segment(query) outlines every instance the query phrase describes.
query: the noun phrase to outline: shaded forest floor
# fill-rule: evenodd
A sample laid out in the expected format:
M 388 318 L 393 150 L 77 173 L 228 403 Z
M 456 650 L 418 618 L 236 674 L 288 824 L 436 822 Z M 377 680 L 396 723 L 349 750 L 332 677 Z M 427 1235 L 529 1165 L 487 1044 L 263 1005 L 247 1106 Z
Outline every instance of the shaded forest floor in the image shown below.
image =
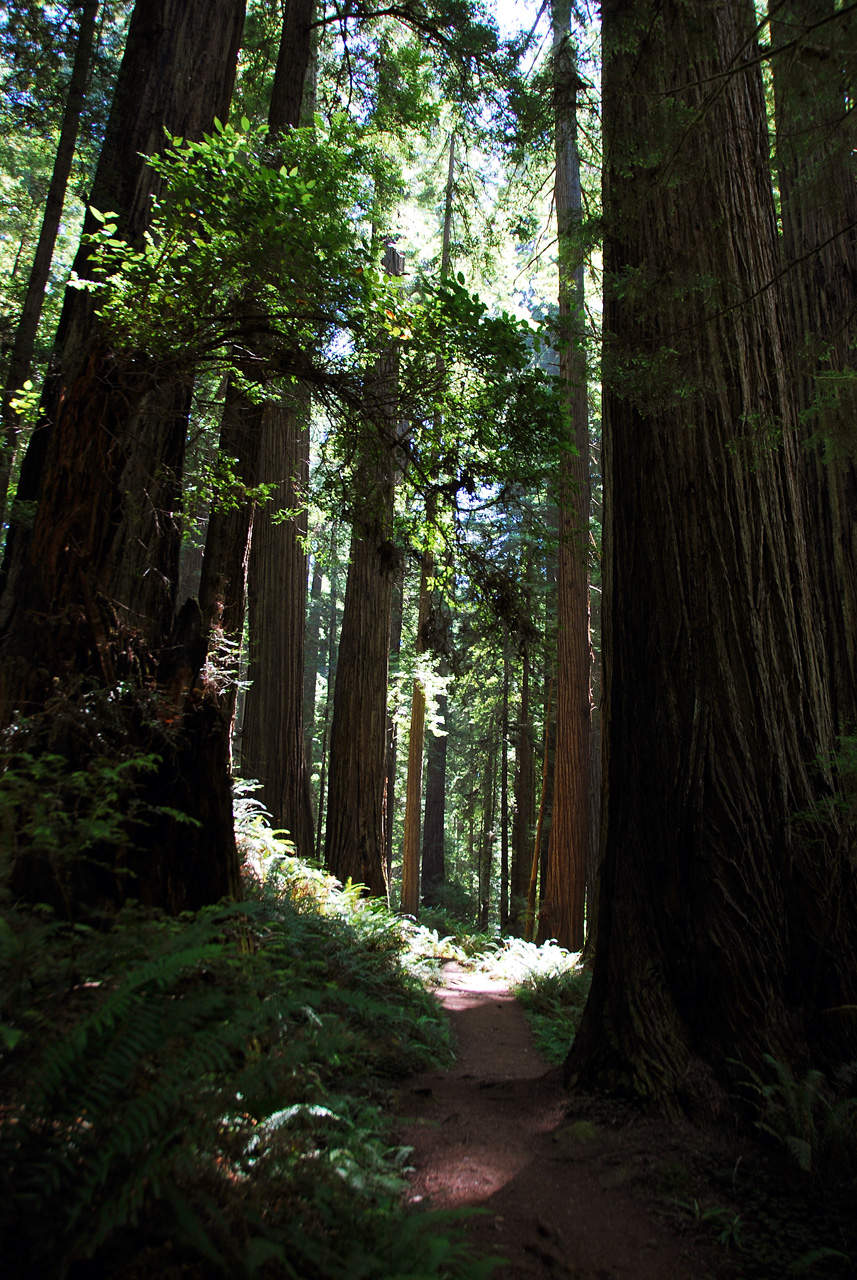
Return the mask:
M 424 1072 L 405 1081 L 397 1095 L 401 1139 L 413 1148 L 410 1203 L 421 1208 L 478 1210 L 468 1222 L 468 1235 L 482 1254 L 503 1258 L 494 1274 L 497 1280 L 694 1280 L 797 1275 L 825 1277 L 857 1275 L 847 1253 L 854 1206 L 795 1184 L 792 1172 L 753 1147 L 740 1148 L 691 1127 L 650 1119 L 612 1101 L 567 1095 L 558 1073 L 534 1048 L 529 1021 L 503 981 L 449 963 L 436 992 L 452 1024 L 458 1057 L 450 1070 Z

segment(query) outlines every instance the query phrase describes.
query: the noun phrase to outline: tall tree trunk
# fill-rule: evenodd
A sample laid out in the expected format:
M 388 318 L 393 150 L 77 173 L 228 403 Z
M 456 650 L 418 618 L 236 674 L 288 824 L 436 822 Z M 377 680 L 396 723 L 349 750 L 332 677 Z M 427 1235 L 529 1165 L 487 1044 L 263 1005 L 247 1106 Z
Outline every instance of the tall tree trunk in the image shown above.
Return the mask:
M 509 716 L 509 642 L 508 634 L 504 638 L 503 663 L 503 680 L 500 749 L 501 753 L 501 802 L 500 806 L 501 848 L 500 883 L 500 931 L 505 934 L 509 924 L 509 843 L 508 762 Z
M 420 819 L 422 799 L 423 752 L 425 730 L 426 692 L 420 676 L 416 675 L 413 680 L 406 792 L 406 802 L 402 859 L 402 912 L 411 915 L 418 914 L 420 890 Z M 434 573 L 434 560 L 427 541 L 422 552 L 416 647 L 417 662 L 427 647 L 427 636 L 432 602 L 430 583 Z M 455 150 L 455 136 L 454 131 L 450 139 L 442 237 L 441 278 L 445 279 L 449 271 L 450 257 Z M 436 502 L 433 496 L 426 502 L 425 524 L 430 527 L 435 519 Z M 442 359 L 437 357 L 438 368 L 442 368 Z
M 265 449 L 261 462 L 262 473 L 277 484 L 272 503 L 259 510 L 254 521 L 249 574 L 249 627 L 251 639 L 242 741 L 242 774 L 262 781 L 261 799 L 272 816 L 275 828 L 288 830 L 300 854 L 310 856 L 315 845 L 303 731 L 303 643 L 306 607 L 306 556 L 303 548 L 307 525 L 305 496 L 308 479 L 307 406 L 268 402 L 261 434 Z M 276 520 L 276 511 L 299 511 L 287 520 Z
M 515 800 L 512 833 L 512 859 L 510 883 L 510 927 L 515 934 L 523 935 L 533 847 L 535 815 L 535 769 L 530 706 L 530 645 L 526 640 L 522 647 L 520 693 L 517 721 L 515 752 L 514 792 Z
M 484 932 L 488 927 L 490 911 L 490 894 L 494 844 L 495 838 L 494 821 L 496 797 L 496 773 L 497 759 L 496 716 L 492 716 L 483 767 L 482 806 L 482 820 L 478 854 L 479 909 L 478 928 Z
M 402 867 L 401 912 L 415 917 L 419 910 L 420 884 L 420 821 L 422 806 L 422 774 L 426 705 L 426 691 L 420 675 L 415 675 L 413 682 L 407 769 L 406 795 Z M 427 648 L 427 634 L 431 603 L 430 581 L 434 573 L 433 557 L 427 547 L 423 552 L 420 577 L 417 631 L 415 649 L 417 664 Z M 426 510 L 426 521 L 433 519 L 433 511 Z
M 314 844 L 313 818 L 306 760 L 303 709 L 307 559 L 305 550 L 307 529 L 306 489 L 308 484 L 310 437 L 310 396 L 304 389 L 291 398 L 265 404 L 258 426 L 261 442 L 263 480 L 277 484 L 273 500 L 256 513 L 250 546 L 249 573 L 256 592 L 250 619 L 250 684 L 247 691 L 242 748 L 242 768 L 263 782 L 262 796 L 278 827 L 289 829 L 299 851 L 309 856 Z M 314 116 L 314 77 L 310 76 L 312 23 L 316 0 L 288 0 L 269 112 L 269 130 L 272 138 L 300 124 L 303 111 Z M 278 523 L 277 510 L 297 510 L 297 516 Z
M 809 1048 L 832 1062 L 855 1053 L 854 1020 L 830 1010 L 854 1002 L 855 895 L 851 868 L 795 829 L 794 815 L 811 807 L 818 793 L 813 763 L 831 751 L 831 711 L 820 669 L 800 496 L 798 447 L 786 381 L 792 363 L 778 324 L 778 259 L 763 91 L 752 33 L 756 19 L 751 5 L 610 0 L 604 6 L 605 448 L 604 716 L 607 811 L 597 945 L 591 994 L 567 1063 L 569 1079 L 623 1091 L 669 1111 L 708 1112 L 723 1098 L 719 1081 L 761 1064 L 764 1052 L 795 1065 Z M 775 429 L 784 431 L 778 449 L 769 442 Z M 827 910 L 833 892 L 842 914 Z
M 387 721 L 386 773 L 383 812 L 383 827 L 387 884 L 392 884 L 392 876 L 398 754 L 398 725 L 392 707 L 388 707 Z M 403 560 L 394 578 L 392 594 L 389 655 L 389 662 L 394 674 L 398 670 L 401 648 L 404 608 L 404 595 L 406 564 Z
M 327 771 L 329 748 L 329 737 L 335 685 L 338 650 L 337 618 L 338 606 L 338 574 L 339 568 L 334 535 L 331 540 L 331 571 L 327 637 L 327 677 L 323 717 L 318 799 L 318 819 L 316 833 L 316 860 L 321 861 L 324 847 L 323 837 L 327 833 L 324 821 L 327 790 Z
M 849 81 L 844 60 L 857 35 L 853 12 L 830 21 L 837 9 L 832 0 L 789 0 L 777 6 L 771 28 L 773 47 L 786 46 L 772 61 L 776 111 L 776 150 L 783 232 L 782 245 L 796 341 L 800 407 L 807 437 L 805 455 L 808 510 L 814 533 L 810 546 L 816 554 L 814 571 L 822 599 L 822 638 L 837 731 L 851 732 L 857 729 L 857 513 L 857 439 L 854 418 L 857 359 L 853 347 L 857 329 L 857 175 L 854 168 L 853 69 Z
M 156 855 L 139 863 L 131 879 L 116 878 L 116 897 L 132 894 L 175 911 L 237 890 L 237 865 L 219 713 L 209 700 L 184 698 L 204 662 L 205 645 L 195 604 L 172 625 L 179 544 L 177 512 L 189 382 L 184 376 L 167 377 L 140 352 L 129 358 L 114 349 L 87 296 L 70 292 L 63 307 L 53 371 L 43 395 L 44 420 L 32 435 L 18 496 L 37 504 L 30 528 L 13 521 L 7 546 L 0 612 L 0 714 L 6 724 L 17 710 L 50 724 L 49 698 L 85 699 L 87 684 L 107 691 L 112 735 L 125 733 L 130 744 L 148 741 L 161 760 L 154 789 L 160 813 Z M 164 130 L 196 139 L 228 108 L 243 20 L 243 5 L 236 0 L 137 0 L 93 188 L 92 206 L 117 212 L 120 233 L 139 244 L 147 225 L 157 181 L 142 157 L 164 146 Z M 92 751 L 84 729 L 64 750 L 73 760 Z M 79 276 L 92 271 L 85 242 L 75 262 Z M 178 809 L 198 819 L 198 826 L 177 823 L 171 812 Z M 211 770 L 204 787 L 197 790 L 200 769 Z M 156 678 L 161 690 L 154 704 L 149 690 Z
M 30 375 L 38 328 L 76 146 L 87 81 L 94 51 L 98 0 L 84 0 L 80 12 L 78 38 L 51 180 L 49 186 L 39 238 L 5 376 L 5 386 L 0 404 L 2 419 L 2 452 L 0 456 L 0 521 L 5 517 L 8 487 L 19 432 L 18 415 L 11 402 Z
M 38 503 L 50 469 L 60 468 L 82 519 L 81 531 L 67 530 L 85 558 L 93 536 L 98 543 L 97 587 L 117 604 L 123 621 L 137 630 L 154 646 L 173 619 L 181 532 L 178 518 L 185 434 L 190 394 L 190 376 L 170 374 L 148 362 L 142 353 L 129 365 L 120 366 L 94 315 L 94 299 L 89 293 L 67 289 L 42 405 L 42 416 L 31 437 L 23 463 L 4 556 L 0 626 L 8 634 L 18 625 L 9 617 L 16 603 L 26 599 L 33 537 L 32 504 Z M 190 139 L 200 138 L 216 116 L 226 116 L 235 72 L 235 51 L 243 21 L 243 4 L 233 0 L 218 8 L 209 0 L 137 0 L 93 186 L 89 206 L 117 213 L 118 233 L 134 244 L 141 244 L 161 183 L 142 157 L 163 150 L 166 130 Z M 61 441 L 52 457 L 54 434 L 72 396 L 82 405 L 74 383 L 99 378 L 99 396 L 116 398 L 117 408 L 105 411 L 113 426 L 89 447 L 65 458 Z M 94 484 L 110 494 L 105 526 L 95 535 L 86 513 Z M 80 278 L 90 278 L 93 268 L 86 238 L 98 225 L 88 211 L 73 269 Z M 106 459 L 101 480 L 96 480 L 90 457 Z M 90 420 L 96 429 L 100 408 Z
M 553 798 L 545 890 L 540 915 L 539 939 L 554 938 L 564 947 L 580 951 L 584 940 L 584 907 L 588 842 L 590 697 L 590 661 L 588 576 L 589 524 L 589 459 L 586 366 L 582 316 L 584 303 L 582 249 L 578 240 L 582 205 L 576 131 L 576 99 L 578 80 L 570 32 L 571 0 L 552 0 L 556 150 L 555 197 L 559 243 L 559 311 L 561 327 L 560 379 L 569 414 L 573 451 L 564 451 L 560 465 L 560 533 L 558 553 L 557 611 L 556 741 Z
M 322 561 L 317 548 L 313 560 L 306 633 L 304 669 L 303 713 L 307 773 L 311 778 L 314 756 L 314 736 L 316 712 L 316 690 L 319 667 L 319 654 L 323 605 L 322 594 L 323 578 Z M 336 522 L 331 526 L 330 543 L 330 563 L 332 564 L 335 546 L 336 526 Z
M 426 753 L 426 773 L 422 857 L 422 891 L 423 903 L 427 906 L 439 905 L 446 878 L 445 837 L 445 809 L 448 735 L 448 696 L 442 693 L 438 700 L 438 720 L 442 733 L 429 735 Z
M 373 896 L 388 895 L 384 833 L 384 803 L 387 757 L 386 724 L 392 584 L 399 560 L 392 539 L 395 469 L 397 352 L 391 346 L 379 360 L 371 393 L 375 401 L 375 421 L 366 421 L 359 477 L 365 491 L 355 496 L 357 510 L 352 539 L 339 653 L 330 744 L 330 776 L 324 862 L 333 875 L 365 885 Z M 388 274 L 401 275 L 405 267 L 402 256 L 390 244 L 383 263 Z

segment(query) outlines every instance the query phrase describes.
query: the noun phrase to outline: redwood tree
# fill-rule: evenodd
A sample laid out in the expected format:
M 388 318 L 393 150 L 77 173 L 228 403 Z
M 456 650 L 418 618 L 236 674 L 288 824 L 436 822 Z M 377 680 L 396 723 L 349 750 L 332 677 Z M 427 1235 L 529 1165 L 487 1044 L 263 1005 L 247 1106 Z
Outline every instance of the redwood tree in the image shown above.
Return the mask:
M 605 481 L 604 616 L 605 831 L 602 888 L 592 993 L 565 1068 L 570 1080 L 629 1093 L 668 1110 L 708 1111 L 723 1098 L 721 1083 L 745 1071 L 738 1060 L 761 1070 L 764 1052 L 795 1065 L 808 1050 L 829 1063 L 854 1055 L 854 966 L 855 897 L 851 864 L 820 824 L 811 841 L 798 812 L 812 812 L 827 783 L 822 759 L 832 746 L 832 718 L 819 660 L 789 378 L 792 363 L 780 328 L 776 227 L 770 179 L 765 107 L 750 3 L 710 6 L 696 0 L 608 0 L 603 7 L 605 302 L 604 476 Z
M 371 894 L 385 897 L 388 892 L 383 819 L 387 765 L 387 696 L 392 586 L 399 559 L 392 537 L 397 432 L 396 351 L 392 344 L 379 360 L 367 386 L 367 416 L 357 448 L 359 462 L 355 470 L 354 519 L 338 658 L 331 731 L 325 851 L 325 864 L 336 877 L 365 885 Z M 404 258 L 390 245 L 384 259 L 385 270 L 392 275 L 402 275 Z
M 204 699 L 185 699 L 205 656 L 194 605 L 173 625 L 179 544 L 177 517 L 189 389 L 187 372 L 156 367 L 142 351 L 120 351 L 96 316 L 91 294 L 69 293 L 64 306 L 51 376 L 43 398 L 44 414 L 28 449 L 6 552 L 0 614 L 0 696 L 3 724 L 17 713 L 40 721 L 41 743 L 74 759 L 91 751 L 90 731 L 98 705 L 104 706 L 104 749 L 154 752 L 161 761 L 149 791 L 160 811 L 151 831 L 151 854 L 131 860 L 135 879 L 106 876 L 96 895 L 135 895 L 175 910 L 196 905 L 237 890 L 237 868 L 226 763 L 216 710 Z M 143 157 L 164 147 L 164 131 L 197 138 L 228 110 L 243 19 L 240 0 L 137 0 L 91 197 L 92 207 L 116 213 L 120 235 L 138 245 L 147 227 L 159 182 Z M 93 273 L 85 239 L 74 265 L 81 278 Z M 39 876 L 22 869 L 30 890 L 40 892 Z M 187 813 L 198 825 L 177 823 L 174 812 Z M 91 213 L 83 230 L 96 226 Z M 127 862 L 127 849 L 114 855 Z
M 589 465 L 586 360 L 582 329 L 583 301 L 583 265 L 578 233 L 581 214 L 580 170 L 576 133 L 576 98 L 578 83 L 570 31 L 570 0 L 553 0 L 551 15 L 553 28 L 556 158 L 555 196 L 559 245 L 560 382 L 568 413 L 570 437 L 560 462 L 559 541 L 557 571 L 557 626 L 556 737 L 553 801 L 546 876 L 539 918 L 539 939 L 555 938 L 561 946 L 580 951 L 584 940 L 584 901 L 588 839 L 590 696 L 589 597 L 588 584 Z
M 857 27 L 853 10 L 838 14 L 832 0 L 786 0 L 772 12 L 773 75 L 776 109 L 776 155 L 782 219 L 785 284 L 796 347 L 797 395 L 806 439 L 805 472 L 808 510 L 815 534 L 811 543 L 824 623 L 821 633 L 837 731 L 852 732 L 857 728 L 857 548 L 853 543 L 857 517 L 857 444 L 853 412 L 857 359 L 853 346 L 857 330 L 857 175 L 853 161 L 854 137 L 853 114 L 854 75 L 845 52 L 853 48 Z

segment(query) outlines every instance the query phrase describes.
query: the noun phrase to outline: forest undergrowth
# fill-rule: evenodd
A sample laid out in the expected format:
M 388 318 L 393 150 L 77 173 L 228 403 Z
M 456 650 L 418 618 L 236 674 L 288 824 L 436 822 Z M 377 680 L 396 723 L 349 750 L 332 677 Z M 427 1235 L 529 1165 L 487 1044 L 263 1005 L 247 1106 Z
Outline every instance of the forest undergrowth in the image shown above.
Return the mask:
M 216 1277 L 292 1276 L 301 1280 L 377 1280 L 483 1276 L 489 1267 L 473 1259 L 453 1214 L 406 1215 L 401 1204 L 408 1151 L 396 1145 L 383 1110 L 394 1081 L 451 1057 L 448 1029 L 425 984 L 445 950 L 436 938 L 297 859 L 246 801 L 239 802 L 238 836 L 245 856 L 245 900 L 173 919 L 130 905 L 111 920 L 60 921 L 50 910 L 15 906 L 5 890 L 0 925 L 2 1110 L 0 1114 L 0 1235 L 15 1246 L 3 1252 L 8 1277 Z
M 512 987 L 531 1019 L 538 1048 L 551 1063 L 560 1064 L 577 1027 L 590 981 L 578 958 L 557 946 L 480 933 L 447 912 L 427 909 L 418 925 L 300 859 L 247 795 L 236 798 L 237 834 L 244 860 L 244 900 L 173 919 L 132 904 L 111 917 L 60 920 L 51 909 L 16 905 L 6 884 L 0 890 L 0 1224 L 7 1275 L 122 1280 L 292 1277 L 299 1280 L 479 1280 L 493 1269 L 468 1246 L 461 1215 L 404 1209 L 409 1150 L 396 1143 L 388 1108 L 397 1083 L 411 1074 L 451 1063 L 448 1025 L 428 989 L 447 959 L 482 970 Z M 857 1107 L 849 1079 L 832 1088 L 816 1074 L 798 1081 L 771 1059 L 765 1077 L 747 1072 L 747 1096 L 770 1154 L 742 1156 L 733 1167 L 691 1151 L 681 1166 L 658 1153 L 658 1176 L 648 1190 L 676 1230 L 714 1234 L 741 1276 L 767 1276 L 769 1263 L 796 1275 L 848 1275 L 851 1242 L 835 1222 L 837 1206 L 853 1201 Z M 22 811 L 22 790 L 12 781 L 0 794 L 4 832 L 12 818 L 38 842 L 39 823 Z M 81 811 L 70 837 L 76 857 L 104 816 Z

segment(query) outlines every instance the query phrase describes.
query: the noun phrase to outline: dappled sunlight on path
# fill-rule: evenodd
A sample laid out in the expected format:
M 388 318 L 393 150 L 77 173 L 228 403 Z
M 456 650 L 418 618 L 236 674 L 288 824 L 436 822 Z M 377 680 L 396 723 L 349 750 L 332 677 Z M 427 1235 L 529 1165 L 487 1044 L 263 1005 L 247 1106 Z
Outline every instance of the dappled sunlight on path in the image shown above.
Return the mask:
M 645 1208 L 623 1185 L 646 1156 L 633 1141 L 617 1148 L 615 1134 L 588 1122 L 568 1123 L 568 1101 L 558 1075 L 536 1051 L 525 1014 L 502 982 L 450 963 L 436 992 L 450 1017 L 457 1048 L 457 1060 L 447 1072 L 425 1073 L 404 1083 L 399 1100 L 402 1141 L 413 1147 L 411 1203 L 436 1208 L 474 1208 L 483 1210 L 468 1232 L 484 1252 L 503 1255 L 509 1262 L 496 1273 L 498 1280 L 534 1280 L 538 1277 L 570 1277 L 574 1280 L 692 1280 L 701 1274 L 687 1254 L 686 1246 L 650 1217 Z

